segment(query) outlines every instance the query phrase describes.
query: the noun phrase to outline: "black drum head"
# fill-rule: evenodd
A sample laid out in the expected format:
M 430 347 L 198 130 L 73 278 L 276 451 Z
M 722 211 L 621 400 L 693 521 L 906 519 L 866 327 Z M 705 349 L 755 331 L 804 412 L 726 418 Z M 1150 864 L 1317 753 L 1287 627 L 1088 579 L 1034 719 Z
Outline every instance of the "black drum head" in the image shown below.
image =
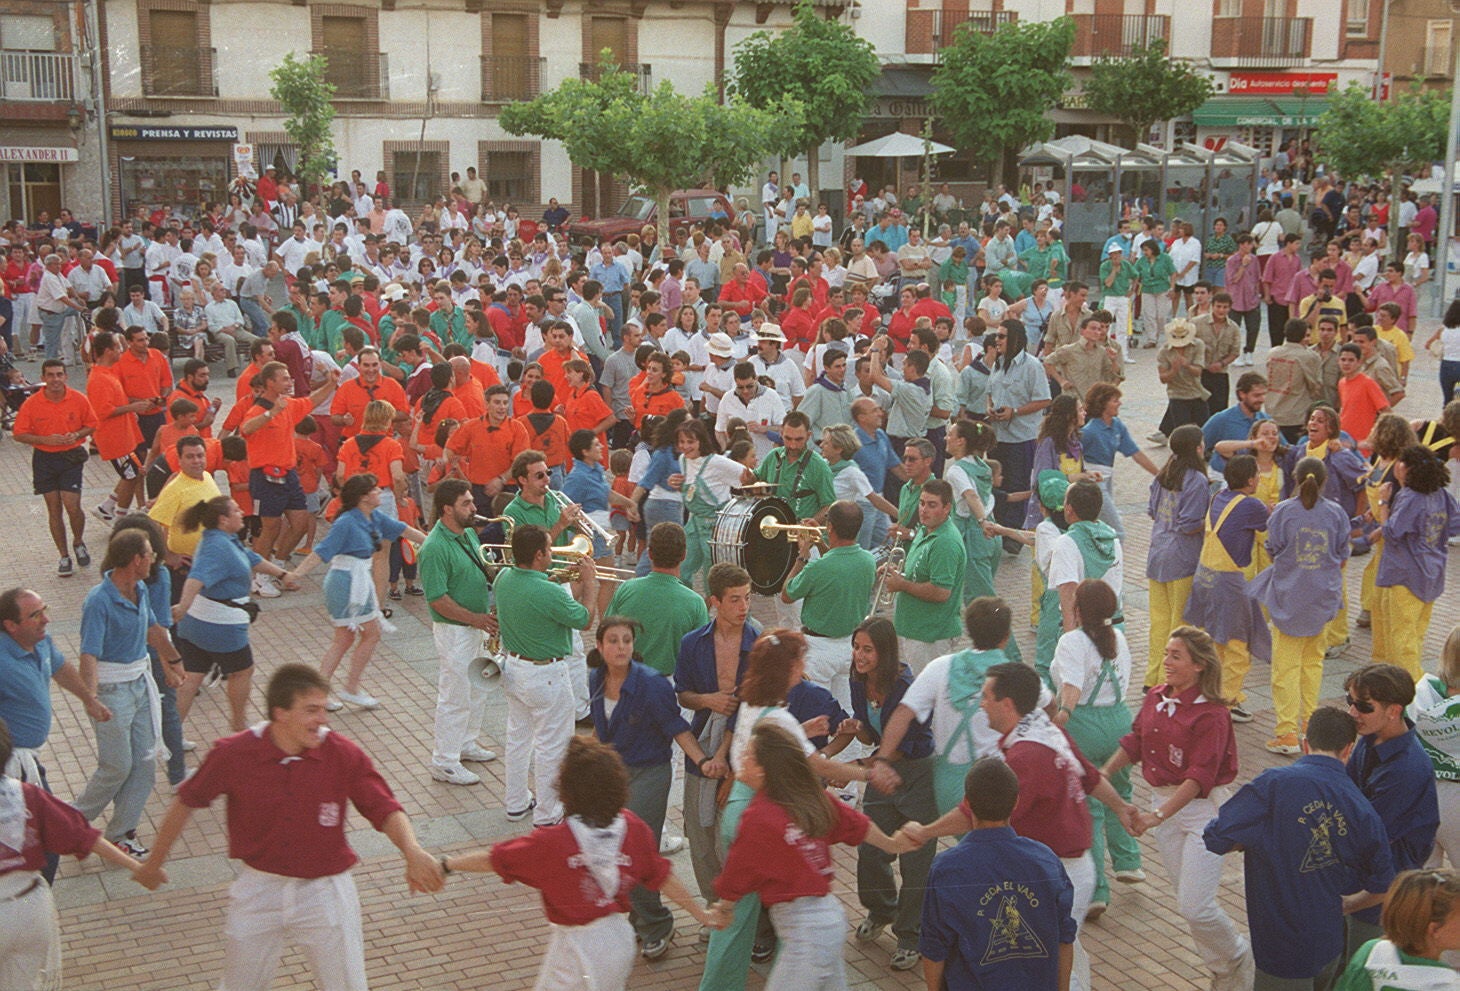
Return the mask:
M 797 522 L 790 505 L 782 499 L 772 497 L 761 500 L 751 515 L 743 536 L 747 544 L 744 556 L 745 566 L 751 577 L 753 592 L 764 596 L 779 594 L 790 572 L 797 544 L 784 533 L 778 533 L 768 539 L 760 534 L 760 524 L 766 519 L 789 524 Z

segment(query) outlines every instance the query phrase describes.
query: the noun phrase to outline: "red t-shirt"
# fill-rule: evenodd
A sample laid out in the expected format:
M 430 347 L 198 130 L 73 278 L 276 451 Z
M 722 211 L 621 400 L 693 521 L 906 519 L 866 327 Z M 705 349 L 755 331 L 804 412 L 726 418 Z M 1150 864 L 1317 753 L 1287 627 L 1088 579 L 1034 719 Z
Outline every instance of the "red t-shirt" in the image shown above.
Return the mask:
M 748 279 L 744 285 L 733 280 L 722 287 L 717 300 L 721 306 L 733 309 L 743 317 L 748 317 L 754 308 L 760 306 L 767 296 L 767 292 L 756 279 Z
M 352 805 L 379 831 L 388 817 L 403 808 L 359 745 L 327 729 L 320 745 L 291 758 L 275 745 L 265 725 L 217 740 L 194 775 L 177 788 L 178 798 L 191 809 L 205 808 L 221 795 L 227 797 L 226 816 L 230 856 L 266 873 L 306 879 L 331 876 L 349 869 L 359 859 L 346 841 L 347 802 Z
M 805 352 L 815 343 L 817 326 L 813 321 L 812 314 L 803 308 L 792 307 L 781 316 L 781 328 L 787 339 L 787 346 Z
M 1237 752 L 1228 707 L 1205 700 L 1196 686 L 1174 696 L 1177 702 L 1174 713 L 1158 711 L 1157 706 L 1168 694 L 1168 686 L 1160 685 L 1148 691 L 1130 733 L 1120 739 L 1120 745 L 1133 763 L 1141 763 L 1144 779 L 1154 787 L 1179 785 L 1185 780 L 1195 780 L 1200 787 L 1200 797 L 1206 797 L 1214 787 L 1234 781 L 1237 771 Z
M 605 892 L 590 869 L 580 861 L 578 844 L 566 822 L 534 831 L 530 834 L 495 844 L 491 850 L 491 867 L 508 883 L 522 883 L 539 890 L 549 921 L 559 925 L 583 925 L 612 914 L 629 912 L 629 895 L 638 884 L 657 892 L 671 874 L 671 865 L 658 851 L 658 845 L 647 825 L 631 812 L 623 810 L 626 830 L 619 858 L 619 885 L 615 892 Z
M 1092 846 L 1092 819 L 1085 797 L 1101 783 L 1100 770 L 1087 760 L 1065 732 L 1065 737 L 1079 765 L 1078 770 L 1058 766 L 1054 749 L 1032 741 L 1019 741 L 1003 751 L 1005 761 L 1019 778 L 1019 795 L 1009 822 L 1012 828 L 1021 836 L 1042 842 L 1063 859 L 1079 857 Z
M 892 339 L 895 351 L 899 353 L 906 351 L 906 346 L 916 322 L 916 315 L 905 312 L 900 308 L 892 313 L 888 326 L 888 334 Z M 869 326 L 864 323 L 864 327 Z
M 0 874 L 22 871 L 39 871 L 45 866 L 46 854 L 74 855 L 81 859 L 89 855 L 101 833 L 90 825 L 79 811 L 30 783 L 20 783 L 27 813 L 21 849 L 15 850 L 0 843 Z
M 98 456 L 108 460 L 122 458 L 136 450 L 143 440 L 136 412 L 112 413 L 131 401 L 116 374 L 115 365 L 110 367 L 95 366 L 88 379 L 87 396 L 98 420 L 94 435 Z
M 89 427 L 94 428 L 98 425 L 97 417 L 86 394 L 68 387 L 60 401 L 50 399 L 43 388 L 25 400 L 17 414 L 12 430 L 14 434 L 43 436 L 70 433 Z M 36 444 L 35 449 L 52 453 L 80 447 L 81 442 L 68 445 Z
M 783 808 L 758 792 L 742 814 L 739 830 L 729 849 L 720 875 L 715 879 L 715 891 L 720 898 L 736 900 L 752 892 L 758 892 L 763 905 L 770 906 L 803 897 L 821 897 L 829 894 L 834 870 L 829 850 L 830 844 L 841 843 L 854 846 L 863 842 L 870 824 L 868 817 L 836 799 L 831 799 L 837 816 L 831 830 L 825 837 L 808 837 L 796 826 Z
M 1368 438 L 1380 410 L 1388 408 L 1391 404 L 1387 395 L 1374 379 L 1361 372 L 1350 378 L 1340 376 L 1337 386 L 1340 399 L 1340 420 L 1342 429 L 1357 440 L 1362 441 Z

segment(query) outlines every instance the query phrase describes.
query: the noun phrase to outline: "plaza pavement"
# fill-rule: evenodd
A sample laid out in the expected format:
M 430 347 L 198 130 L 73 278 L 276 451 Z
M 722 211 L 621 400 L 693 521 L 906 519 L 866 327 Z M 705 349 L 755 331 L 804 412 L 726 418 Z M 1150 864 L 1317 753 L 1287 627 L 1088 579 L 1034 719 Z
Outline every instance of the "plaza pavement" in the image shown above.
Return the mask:
M 171 883 L 149 894 L 116 869 L 67 859 L 55 888 L 64 940 L 65 986 L 76 991 L 200 991 L 217 985 L 223 950 L 220 929 L 228 885 L 238 869 L 227 857 L 221 804 L 195 815 L 167 867 Z M 411 895 L 390 842 L 355 815 L 351 840 L 364 861 L 355 869 L 363 905 L 369 979 L 376 990 L 529 989 L 548 933 L 536 893 L 486 875 L 453 875 L 439 896 Z M 469 788 L 434 782 L 428 777 L 437 666 L 424 603 L 412 598 L 395 606 L 398 631 L 385 636 L 363 684 L 384 702 L 375 712 L 348 709 L 332 716 L 332 727 L 364 745 L 397 793 L 425 846 L 442 854 L 469 851 L 527 830 L 504 819 L 502 764 L 473 765 L 485 782 Z M 1151 838 L 1141 840 L 1149 881 L 1138 885 L 1115 884 L 1110 911 L 1083 931 L 1097 989 L 1192 991 L 1206 988 L 1209 979 L 1193 952 Z M 99 577 L 95 566 L 59 580 L 40 501 L 29 493 L 29 452 L 6 437 L 0 443 L 1 584 L 35 587 L 50 604 L 51 632 L 66 657 L 76 658 L 81 597 Z M 263 602 L 263 615 L 253 629 L 256 718 L 261 718 L 261 685 L 275 666 L 288 661 L 318 662 L 331 633 L 319 595 L 318 571 L 300 592 Z M 1148 476 L 1128 460 L 1117 467 L 1117 494 L 1127 525 L 1125 614 L 1137 671 L 1144 664 L 1146 605 L 1143 568 L 1150 530 L 1145 510 Z M 888 933 L 866 947 L 850 937 L 863 913 L 855 897 L 855 851 L 841 846 L 834 891 L 845 905 L 849 926 L 845 950 L 849 982 L 856 991 L 923 987 L 922 972 L 894 973 L 886 966 L 895 942 Z M 44 758 L 56 794 L 69 801 L 78 795 L 95 763 L 94 739 L 77 700 L 56 689 L 56 720 Z M 664 959 L 637 963 L 629 986 L 637 991 L 697 988 L 704 953 L 693 922 L 679 912 L 680 934 Z M 1166 453 L 1145 443 L 1165 405 L 1152 351 L 1144 350 L 1129 371 L 1123 419 L 1158 464 Z M 1255 722 L 1237 727 L 1241 784 L 1265 768 L 1287 762 L 1262 750 L 1274 723 L 1265 665 L 1256 665 L 1248 682 Z M 185 731 L 201 745 L 188 764 L 201 760 L 207 742 L 226 732 L 226 706 L 220 689 L 200 695 Z M 1413 418 L 1438 413 L 1437 361 L 1421 350 L 1401 412 Z M 1445 635 L 1460 619 L 1460 582 L 1454 581 L 1437 606 L 1424 653 L 1432 669 Z M 1355 629 L 1349 651 L 1326 667 L 1323 698 L 1340 698 L 1343 675 L 1369 660 L 1369 633 Z M 1000 567 L 997 584 L 1018 616 L 1028 616 L 1028 552 Z M 1228 857 L 1220 899 L 1245 930 L 1241 857 Z M 289 951 L 276 978 L 275 988 L 314 988 L 301 954 Z M 149 843 L 171 797 L 161 774 L 138 833 Z M 499 692 L 490 698 L 483 741 L 501 753 L 506 706 Z M 111 484 L 111 469 L 93 459 L 87 467 L 85 505 L 90 511 Z M 92 555 L 102 559 L 103 528 L 92 516 L 89 526 Z M 687 852 L 671 858 L 681 878 L 693 885 Z M 1356 602 L 1362 560 L 1346 575 L 1351 599 Z M 1032 630 L 1017 631 L 1026 656 L 1032 656 Z M 681 819 L 677 786 L 669 826 L 677 831 Z M 212 391 L 231 398 L 233 382 L 219 378 Z M 1436 324 L 1429 320 L 1417 336 L 1422 342 Z M 1150 796 L 1138 780 L 1137 801 Z

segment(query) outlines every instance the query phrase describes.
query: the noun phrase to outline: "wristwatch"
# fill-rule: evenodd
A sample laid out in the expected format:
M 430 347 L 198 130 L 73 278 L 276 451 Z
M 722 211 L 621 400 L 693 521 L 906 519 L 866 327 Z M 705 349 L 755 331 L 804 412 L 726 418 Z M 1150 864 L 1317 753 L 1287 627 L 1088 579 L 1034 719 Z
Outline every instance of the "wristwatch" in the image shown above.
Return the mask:
M 1166 819 L 1166 814 L 1160 808 L 1156 808 L 1158 809 L 1153 810 L 1153 814 L 1158 820 L 1163 821 Z

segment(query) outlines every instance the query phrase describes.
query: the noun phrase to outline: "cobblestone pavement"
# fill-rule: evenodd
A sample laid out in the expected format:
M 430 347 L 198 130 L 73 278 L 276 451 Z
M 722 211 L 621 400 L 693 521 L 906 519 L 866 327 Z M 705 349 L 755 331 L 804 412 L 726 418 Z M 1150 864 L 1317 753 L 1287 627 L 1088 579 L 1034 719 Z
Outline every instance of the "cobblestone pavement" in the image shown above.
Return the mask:
M 92 861 L 64 864 L 56 888 L 65 945 L 66 986 L 73 989 L 205 989 L 217 983 L 223 949 L 219 936 L 227 886 L 238 869 L 226 856 L 221 807 L 197 814 L 168 866 L 171 884 L 149 895 L 120 872 Z M 370 981 L 376 989 L 530 988 L 548 929 L 534 892 L 483 876 L 453 876 L 440 896 L 410 896 L 392 847 L 358 818 L 351 838 L 363 861 L 356 871 L 363 904 Z M 418 598 L 396 606 L 397 632 L 386 635 L 364 683 L 384 704 L 374 712 L 347 710 L 333 717 L 333 727 L 363 744 L 403 802 L 426 846 L 444 853 L 469 850 L 524 831 L 504 817 L 502 762 L 476 766 L 485 783 L 466 788 L 433 782 L 428 775 L 436 665 L 425 607 Z M 1192 951 L 1152 841 L 1142 840 L 1149 882 L 1116 886 L 1110 911 L 1084 930 L 1098 988 L 1189 990 L 1206 987 L 1208 979 Z M 80 601 L 97 574 L 94 567 L 69 580 L 57 579 L 40 501 L 29 493 L 28 453 L 7 438 L 0 441 L 0 510 L 12 524 L 0 530 L 6 586 L 22 582 L 38 589 L 51 605 L 51 632 L 68 658 L 77 654 Z M 263 615 L 252 631 L 260 683 L 280 662 L 318 660 L 330 636 L 315 576 L 303 591 L 265 602 Z M 1132 463 L 1117 466 L 1117 494 L 1128 524 L 1126 616 L 1138 667 L 1146 649 L 1143 567 L 1150 525 L 1144 514 L 1148 476 Z M 82 709 L 70 695 L 56 691 L 56 722 L 45 760 L 57 795 L 74 800 L 95 764 L 94 741 Z M 703 962 L 693 923 L 681 914 L 681 932 L 668 954 L 656 963 L 638 962 L 630 985 L 636 989 L 696 988 Z M 887 963 L 895 943 L 888 934 L 869 946 L 846 940 L 849 983 L 857 990 L 922 987 L 921 972 L 893 973 Z M 1242 782 L 1282 760 L 1262 750 L 1274 727 L 1270 693 L 1261 666 L 1249 678 L 1254 722 L 1238 727 Z M 1124 417 L 1137 439 L 1152 431 L 1165 403 L 1150 350 L 1138 352 L 1130 373 Z M 1422 351 L 1411 374 L 1411 393 L 1400 410 L 1413 418 L 1438 411 L 1437 361 Z M 201 695 L 186 732 L 201 744 L 226 732 L 226 705 L 219 689 Z M 1344 674 L 1369 660 L 1369 633 L 1356 629 L 1349 651 L 1326 667 L 1323 698 L 1339 698 Z M 1460 620 L 1460 595 L 1452 590 L 1438 603 L 1426 645 L 1426 665 L 1433 667 L 1445 634 Z M 1028 553 L 1000 568 L 998 586 L 1020 615 L 1028 615 Z M 840 848 L 835 891 L 844 903 L 850 928 L 863 915 L 854 891 L 854 852 Z M 1221 897 L 1227 911 L 1245 924 L 1241 861 L 1229 857 Z M 171 798 L 161 774 L 138 834 L 147 843 Z M 506 705 L 498 693 L 490 701 L 483 740 L 501 752 Z M 275 987 L 314 987 L 296 950 L 286 957 Z M 87 468 L 85 505 L 93 506 L 111 483 L 111 469 L 93 460 Z M 1349 595 L 1357 596 L 1360 568 L 1348 568 Z M 682 878 L 690 877 L 687 854 L 673 858 Z M 92 553 L 100 560 L 101 537 L 93 517 Z M 1032 632 L 1018 631 L 1027 656 L 1032 656 Z M 671 801 L 671 829 L 680 821 L 677 798 Z M 214 391 L 231 396 L 232 382 L 221 380 Z M 1147 449 L 1159 464 L 1165 449 Z M 1138 801 L 1149 792 L 1138 782 Z

